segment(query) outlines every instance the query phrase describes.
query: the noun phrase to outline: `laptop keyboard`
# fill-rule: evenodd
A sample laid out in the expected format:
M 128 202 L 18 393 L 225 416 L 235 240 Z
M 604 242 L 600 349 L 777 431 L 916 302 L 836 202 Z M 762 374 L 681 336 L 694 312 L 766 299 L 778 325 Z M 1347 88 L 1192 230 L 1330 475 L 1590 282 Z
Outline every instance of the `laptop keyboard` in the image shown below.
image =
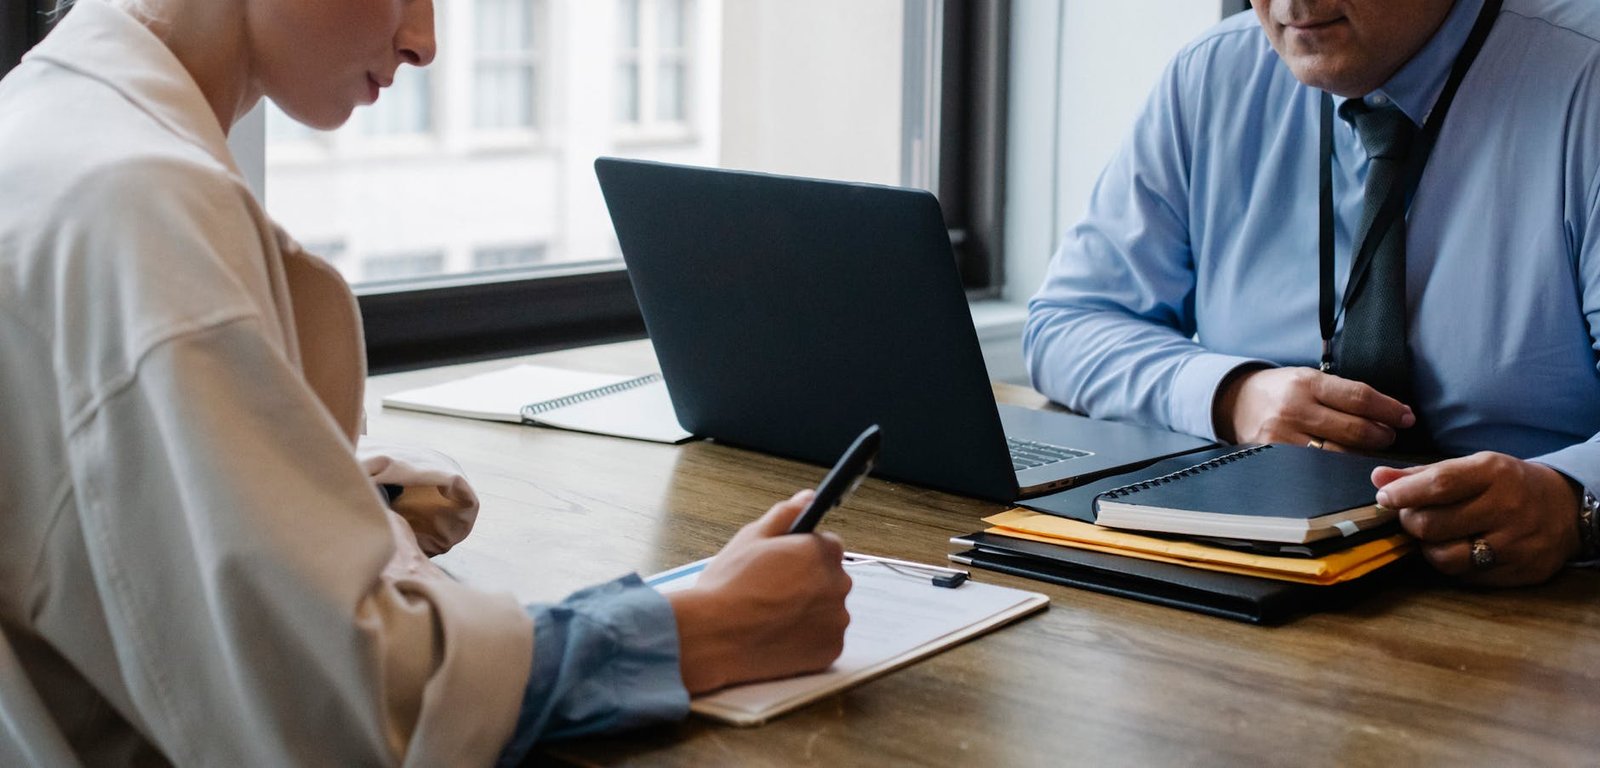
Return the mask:
M 1050 444 L 1008 437 L 1007 441 L 1015 471 L 1021 471 L 1092 455 L 1088 452 Z

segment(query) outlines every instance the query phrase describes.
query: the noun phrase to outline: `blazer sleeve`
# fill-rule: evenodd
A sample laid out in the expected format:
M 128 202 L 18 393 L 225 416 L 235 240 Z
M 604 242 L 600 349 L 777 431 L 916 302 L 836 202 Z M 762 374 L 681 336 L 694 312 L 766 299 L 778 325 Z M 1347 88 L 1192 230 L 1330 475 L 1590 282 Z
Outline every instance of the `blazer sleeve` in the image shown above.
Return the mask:
M 374 487 L 338 427 L 253 314 L 186 330 L 148 345 L 122 380 L 110 382 L 67 426 L 70 471 L 88 558 L 118 658 L 120 674 L 148 738 L 179 765 L 488 765 L 511 735 L 531 665 L 532 623 L 510 597 L 483 595 L 452 581 L 425 561 L 400 519 L 385 511 Z

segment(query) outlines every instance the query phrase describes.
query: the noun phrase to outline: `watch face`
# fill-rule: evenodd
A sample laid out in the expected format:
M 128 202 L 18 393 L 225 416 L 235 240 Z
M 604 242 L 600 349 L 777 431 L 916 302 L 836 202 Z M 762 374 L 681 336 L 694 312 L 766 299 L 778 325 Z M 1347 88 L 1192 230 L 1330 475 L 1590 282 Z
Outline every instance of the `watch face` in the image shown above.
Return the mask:
M 1600 557 L 1600 502 L 1592 492 L 1585 491 L 1579 514 L 1579 526 L 1582 544 L 1582 551 L 1579 557 L 1583 560 L 1589 560 Z

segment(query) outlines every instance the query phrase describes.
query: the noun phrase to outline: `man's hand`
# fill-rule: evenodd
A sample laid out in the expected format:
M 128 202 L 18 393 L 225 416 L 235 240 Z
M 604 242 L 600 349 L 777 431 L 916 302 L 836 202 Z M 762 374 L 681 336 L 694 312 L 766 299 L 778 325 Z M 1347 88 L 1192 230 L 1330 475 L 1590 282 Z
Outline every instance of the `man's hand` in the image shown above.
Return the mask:
M 685 686 L 692 695 L 737 683 L 782 677 L 823 670 L 839 656 L 849 618 L 844 602 L 852 583 L 842 566 L 843 546 L 833 533 L 787 535 L 787 530 L 813 496 L 812 491 L 801 491 L 740 530 L 708 565 L 693 588 L 668 594 L 677 618 L 680 641 L 681 672 Z
M 1214 416 L 1219 438 L 1229 442 L 1306 444 L 1319 439 L 1322 447 L 1332 450 L 1380 450 L 1394 443 L 1396 430 L 1414 426 L 1415 417 L 1410 407 L 1360 382 L 1344 379 L 1308 367 L 1248 370 L 1227 380 L 1215 399 Z
M 1581 547 L 1577 519 L 1582 494 L 1574 483 L 1552 468 L 1496 453 L 1487 452 L 1408 469 L 1378 468 L 1372 474 L 1379 504 L 1399 511 L 1402 528 L 1422 542 L 1423 555 L 1439 571 L 1480 585 L 1511 586 L 1539 583 L 1551 578 Z M 1471 541 L 1482 538 L 1494 552 L 1494 564 L 1477 569 L 1472 562 Z

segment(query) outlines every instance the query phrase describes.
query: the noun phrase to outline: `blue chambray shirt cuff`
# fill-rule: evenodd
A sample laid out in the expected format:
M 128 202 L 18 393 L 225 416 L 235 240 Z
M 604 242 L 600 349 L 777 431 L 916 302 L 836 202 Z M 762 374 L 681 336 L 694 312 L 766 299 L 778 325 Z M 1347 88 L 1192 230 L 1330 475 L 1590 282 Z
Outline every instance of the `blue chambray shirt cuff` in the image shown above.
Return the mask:
M 1202 352 L 1189 357 L 1183 364 L 1174 378 L 1170 411 L 1171 429 L 1214 441 L 1218 441 L 1213 414 L 1214 404 L 1222 382 L 1233 372 L 1245 367 L 1273 368 L 1277 366 L 1269 361 L 1210 352 Z
M 1590 441 L 1530 459 L 1530 461 L 1547 466 L 1578 482 L 1588 492 L 1600 498 L 1600 442 Z M 1600 567 L 1600 559 L 1584 561 L 1576 561 L 1568 564 L 1575 567 L 1590 568 Z
M 1600 496 L 1600 442 L 1591 441 L 1532 458 L 1529 460 L 1549 467 L 1576 481 L 1591 493 Z
M 633 573 L 611 582 L 576 592 L 557 606 L 527 606 L 535 625 L 534 659 L 516 729 L 496 765 L 519 765 L 536 742 L 625 729 L 660 721 L 681 719 L 688 714 L 689 696 L 682 683 L 676 617 L 668 600 Z

